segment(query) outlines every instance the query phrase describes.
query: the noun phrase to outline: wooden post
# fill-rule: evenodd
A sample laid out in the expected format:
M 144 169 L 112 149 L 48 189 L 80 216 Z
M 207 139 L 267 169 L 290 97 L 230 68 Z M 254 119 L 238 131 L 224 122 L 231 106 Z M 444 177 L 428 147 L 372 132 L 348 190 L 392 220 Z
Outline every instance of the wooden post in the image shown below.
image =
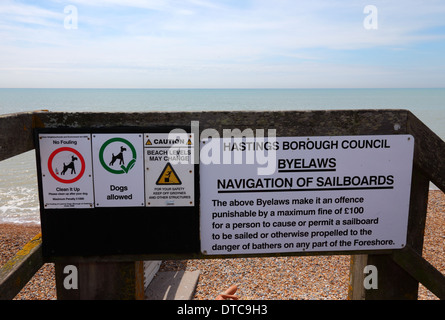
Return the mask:
M 348 300 L 365 300 L 365 290 L 363 285 L 364 277 L 363 278 L 364 269 L 367 264 L 368 255 L 352 255 L 350 259 L 350 273 L 349 277 Z
M 144 285 L 143 262 L 138 260 L 137 262 L 85 262 L 68 264 L 64 263 L 56 263 L 56 282 L 57 296 L 58 300 L 144 300 Z M 77 285 L 72 283 L 77 280 Z

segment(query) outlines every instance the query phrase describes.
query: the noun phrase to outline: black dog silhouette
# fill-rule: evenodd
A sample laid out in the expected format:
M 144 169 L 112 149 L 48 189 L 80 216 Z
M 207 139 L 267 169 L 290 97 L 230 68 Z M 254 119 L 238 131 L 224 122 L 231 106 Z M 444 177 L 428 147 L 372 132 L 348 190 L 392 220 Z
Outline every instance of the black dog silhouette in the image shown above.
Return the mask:
M 121 160 L 119 162 L 120 165 L 124 165 L 125 163 L 123 157 L 123 152 L 127 149 L 121 146 L 121 152 L 116 155 L 112 154 L 112 159 L 110 163 L 108 164 L 112 167 L 117 159 Z
M 64 162 L 63 165 L 63 172 L 62 170 L 61 175 L 65 175 L 66 171 L 69 169 L 71 169 L 71 174 L 76 174 L 74 162 L 75 161 L 79 159 L 74 156 L 72 156 L 72 160 L 67 166 Z

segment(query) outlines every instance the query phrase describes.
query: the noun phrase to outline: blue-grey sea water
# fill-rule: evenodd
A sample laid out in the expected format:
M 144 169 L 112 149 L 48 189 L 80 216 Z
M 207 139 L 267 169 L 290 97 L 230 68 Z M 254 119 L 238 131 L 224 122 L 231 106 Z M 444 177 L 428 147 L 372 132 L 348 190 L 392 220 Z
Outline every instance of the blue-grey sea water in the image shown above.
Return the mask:
M 174 111 L 235 110 L 317 110 L 350 109 L 407 109 L 412 112 L 440 137 L 445 141 L 445 89 L 439 88 L 433 89 L 0 89 L 0 114 L 38 110 L 77 112 L 98 111 L 103 112 L 132 111 Z M 0 162 L 0 223 L 40 223 L 38 202 L 36 168 L 34 150 L 22 155 Z

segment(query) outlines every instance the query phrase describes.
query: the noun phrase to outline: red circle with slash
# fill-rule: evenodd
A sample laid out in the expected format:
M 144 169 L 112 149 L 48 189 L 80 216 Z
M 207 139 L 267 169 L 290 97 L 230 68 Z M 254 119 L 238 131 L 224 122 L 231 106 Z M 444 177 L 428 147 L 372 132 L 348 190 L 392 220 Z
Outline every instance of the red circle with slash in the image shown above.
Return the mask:
M 48 168 L 51 175 L 54 179 L 62 183 L 68 184 L 73 183 L 79 180 L 83 175 L 85 171 L 85 161 L 82 155 L 76 150 L 72 148 L 66 147 L 61 147 L 63 148 L 56 149 L 50 156 L 48 160 Z M 61 152 L 65 152 L 64 151 L 73 153 L 77 156 L 81 163 L 81 170 L 80 172 L 75 178 L 71 179 L 63 179 L 55 173 L 52 167 L 52 162 L 55 156 Z

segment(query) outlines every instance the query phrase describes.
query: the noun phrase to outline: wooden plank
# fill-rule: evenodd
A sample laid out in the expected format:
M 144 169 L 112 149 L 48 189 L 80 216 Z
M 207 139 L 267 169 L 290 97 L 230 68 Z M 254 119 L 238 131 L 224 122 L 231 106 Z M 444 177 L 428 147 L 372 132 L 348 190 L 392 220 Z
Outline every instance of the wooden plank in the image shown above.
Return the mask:
M 364 279 L 364 270 L 367 264 L 368 255 L 351 255 L 350 260 L 350 271 L 348 293 L 348 300 L 365 300 L 365 291 L 363 283 Z
M 406 133 L 407 110 L 330 110 L 328 111 L 268 111 L 264 112 L 240 111 L 220 111 L 186 112 L 109 113 L 71 113 L 51 112 L 44 114 L 39 114 L 38 118 L 46 128 L 65 127 L 79 128 L 84 127 L 96 128 L 101 127 L 128 126 L 182 125 L 189 125 L 193 121 L 199 122 L 200 133 L 205 129 L 215 129 L 222 135 L 223 129 L 238 128 L 242 131 L 246 128 L 259 129 L 276 129 L 277 136 L 344 135 L 379 134 L 401 134 Z
M 33 143 L 32 128 L 42 128 L 69 127 L 73 128 L 88 127 L 139 126 L 168 125 L 188 125 L 195 120 L 200 127 L 200 133 L 205 129 L 211 128 L 217 130 L 221 136 L 224 129 L 237 128 L 243 130 L 247 128 L 260 129 L 276 129 L 277 136 L 348 135 L 375 134 L 401 134 L 407 132 L 407 121 L 409 112 L 405 110 L 348 110 L 304 111 L 270 111 L 266 112 L 244 111 L 215 111 L 193 112 L 143 112 L 121 113 L 85 112 L 77 113 L 40 111 L 0 115 L 0 161 L 30 150 L 34 148 Z
M 411 113 L 409 112 L 407 122 L 407 133 L 412 134 L 418 143 L 415 144 L 414 159 L 414 163 L 422 173 L 426 177 L 436 185 L 440 189 L 445 193 L 445 142 L 441 139 L 416 117 Z
M 38 234 L 19 251 L 14 257 L 4 264 L 0 270 L 0 300 L 10 300 L 14 298 L 34 275 L 44 264 L 42 256 L 42 238 L 41 234 Z
M 400 134 L 406 133 L 407 110 L 332 110 L 330 111 L 279 111 L 261 112 L 239 111 L 173 112 L 126 113 L 51 113 L 40 115 L 39 118 L 46 128 L 68 127 L 75 128 L 91 128 L 135 126 L 139 127 L 158 126 L 164 125 L 169 126 L 175 125 L 184 126 L 194 123 L 199 124 L 198 133 L 205 134 L 206 129 L 213 129 L 221 136 L 228 130 L 236 128 L 242 130 L 249 128 L 256 129 L 275 129 L 277 136 L 346 135 Z M 124 260 L 132 258 L 128 257 L 107 257 L 111 259 L 120 259 Z M 167 256 L 151 256 L 150 259 L 163 259 Z M 199 254 L 194 257 L 187 256 L 182 258 L 204 258 Z M 342 254 L 341 252 L 329 252 L 323 254 Z M 306 253 L 297 253 L 293 255 L 310 255 Z M 177 255 L 170 258 L 181 258 Z M 358 250 L 352 254 L 360 254 Z M 93 261 L 101 258 L 94 257 Z M 345 254 L 351 254 L 348 250 Z
M 420 255 L 411 248 L 407 247 L 403 250 L 399 251 L 394 251 L 391 258 L 405 270 L 411 274 L 414 278 L 418 280 L 428 289 L 440 299 L 443 300 L 445 299 L 445 276 L 427 261 Z
M 38 115 L 42 112 L 47 112 L 45 111 L 35 111 L 37 112 L 16 113 L 14 114 L 0 115 L 0 161 L 33 149 L 34 148 L 33 137 L 33 128 L 38 127 L 42 127 L 43 123 L 39 119 Z

